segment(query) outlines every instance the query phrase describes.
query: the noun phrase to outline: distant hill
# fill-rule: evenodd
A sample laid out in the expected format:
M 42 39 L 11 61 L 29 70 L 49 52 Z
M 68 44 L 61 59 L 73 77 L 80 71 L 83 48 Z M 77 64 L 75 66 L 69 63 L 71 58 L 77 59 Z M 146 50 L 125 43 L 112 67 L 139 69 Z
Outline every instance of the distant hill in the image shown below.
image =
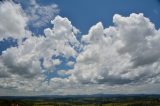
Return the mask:
M 31 96 L 0 96 L 0 99 L 51 99 L 66 98 L 126 98 L 130 97 L 135 98 L 160 98 L 160 94 L 95 94 L 91 95 L 47 95 Z

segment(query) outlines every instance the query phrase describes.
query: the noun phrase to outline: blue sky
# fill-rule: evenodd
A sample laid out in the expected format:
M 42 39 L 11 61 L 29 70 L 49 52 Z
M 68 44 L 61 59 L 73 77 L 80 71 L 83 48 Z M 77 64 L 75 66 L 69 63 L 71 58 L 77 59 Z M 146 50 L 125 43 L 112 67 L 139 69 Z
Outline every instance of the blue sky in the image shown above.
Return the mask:
M 0 68 L 0 95 L 35 95 L 39 94 L 41 95 L 54 94 L 58 95 L 77 94 L 114 93 L 112 94 L 137 93 L 159 93 L 160 81 L 159 72 L 160 74 L 160 42 L 159 44 L 160 36 L 160 0 L 118 0 L 40 0 L 12 0 L 10 1 L 1 1 L 0 6 Z M 13 91 L 16 93 L 6 93 L 9 91 Z
M 81 30 L 82 33 L 87 33 L 90 27 L 100 21 L 103 22 L 104 26 L 108 27 L 109 26 L 113 24 L 112 21 L 113 16 L 115 13 L 120 14 L 124 16 L 128 16 L 131 13 L 144 13 L 145 16 L 149 18 L 152 22 L 156 23 L 156 26 L 159 27 L 160 25 L 159 20 L 160 16 L 159 11 L 160 13 L 160 2 L 157 1 L 159 0 L 142 0 L 138 1 L 132 0 L 124 0 L 120 1 L 116 0 L 100 0 L 102 1 L 96 0 L 80 0 L 77 1 L 73 0 L 66 1 L 62 0 L 48 0 L 42 1 L 44 0 L 38 0 L 42 5 L 45 4 L 55 3 L 59 5 L 60 11 L 59 15 L 64 17 L 68 17 L 77 28 Z
M 112 21 L 114 13 L 115 14 L 120 14 L 124 16 L 127 16 L 132 13 L 142 13 L 147 17 L 154 23 L 155 23 L 156 27 L 160 27 L 160 23 L 158 23 L 160 16 L 160 4 L 159 0 L 140 0 L 142 1 L 126 0 L 121 1 L 113 0 L 100 0 L 102 1 L 95 0 L 79 1 L 71 0 L 67 1 L 61 0 L 37 0 L 37 2 L 41 5 L 49 5 L 55 3 L 57 4 L 60 10 L 61 11 L 57 14 L 63 17 L 66 17 L 72 20 L 73 25 L 80 29 L 83 34 L 86 34 L 91 26 L 95 24 L 100 21 L 103 22 L 104 26 L 107 27 L 113 24 Z M 22 2 L 22 6 L 26 8 L 25 6 L 27 6 L 27 2 L 23 0 L 21 0 Z

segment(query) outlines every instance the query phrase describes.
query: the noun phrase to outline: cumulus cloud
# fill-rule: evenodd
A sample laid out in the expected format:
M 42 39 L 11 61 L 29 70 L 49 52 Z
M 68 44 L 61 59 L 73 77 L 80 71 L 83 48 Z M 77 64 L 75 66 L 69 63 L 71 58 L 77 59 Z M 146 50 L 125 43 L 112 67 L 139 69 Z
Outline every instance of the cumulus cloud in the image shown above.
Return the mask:
M 55 25 L 52 29 L 48 28 L 44 30 L 45 36 L 35 37 L 37 36 L 32 36 L 28 37 L 25 41 L 18 45 L 18 47 L 12 47 L 2 52 L 2 54 L 0 57 L 1 62 L 0 60 L 1 65 L 0 67 L 1 71 L 0 75 L 2 80 L 1 86 L 10 87 L 8 88 L 12 87 L 18 89 L 22 87 L 23 88 L 25 87 L 26 90 L 35 89 L 35 87 L 36 86 L 40 86 L 38 85 L 45 80 L 45 75 L 44 77 L 43 71 L 46 72 L 52 72 L 55 66 L 61 64 L 61 60 L 57 58 L 57 59 L 52 57 L 57 57 L 61 56 L 67 59 L 70 57 L 75 57 L 77 56 L 77 52 L 74 47 L 76 47 L 79 45 L 79 41 L 76 38 L 76 32 L 73 31 L 73 28 L 76 28 L 71 25 L 71 23 L 67 18 L 63 18 L 59 16 L 58 16 L 51 22 Z M 31 82 L 30 81 L 32 80 L 34 84 L 35 83 L 33 87 Z M 22 79 L 24 81 L 18 81 Z M 9 81 L 13 81 L 11 82 L 9 84 Z
M 159 65 L 160 61 L 159 60 L 160 54 L 159 50 L 160 48 L 159 43 L 160 31 L 155 29 L 154 24 L 147 18 L 142 15 L 144 14 L 136 14 L 132 13 L 129 17 L 124 17 L 118 14 L 114 15 L 113 20 L 114 26 L 107 28 L 103 28 L 102 22 L 95 25 L 90 29 L 88 34 L 83 36 L 82 40 L 84 43 L 83 47 L 83 51 L 78 55 L 74 70 L 71 77 L 75 78 L 78 82 L 86 84 L 91 83 L 105 83 L 110 85 L 123 84 L 132 84 L 143 83 L 147 82 L 148 83 L 159 82 L 159 72 L 160 74 Z
M 18 4 L 16 4 L 10 1 L 3 1 L 5 2 L 0 2 L 0 24 L 1 22 L 0 27 L 0 40 L 7 39 L 9 37 L 15 38 L 16 39 L 23 38 L 25 35 L 25 28 L 27 24 L 27 18 L 24 13 L 20 5 Z
M 113 21 L 114 25 L 104 29 L 104 25 L 100 22 L 90 28 L 88 34 L 82 35 L 82 39 L 78 40 L 76 37 L 79 31 L 67 18 L 63 18 L 60 16 L 56 16 L 51 22 L 54 27 L 44 29 L 44 36 L 32 36 L 30 33 L 24 40 L 26 23 L 27 20 L 25 16 L 22 12 L 21 6 L 10 1 L 0 3 L 0 22 L 2 21 L 1 17 L 8 19 L 8 17 L 15 17 L 10 21 L 4 20 L 0 26 L 1 40 L 10 37 L 23 40 L 15 47 L 7 48 L 0 56 L 0 89 L 12 89 L 22 92 L 26 91 L 35 92 L 47 92 L 55 94 L 79 94 L 86 93 L 84 94 L 103 93 L 125 93 L 142 91 L 144 89 L 148 90 L 147 87 L 153 90 L 152 85 L 156 86 L 154 91 L 157 92 L 158 90 L 160 79 L 159 74 L 160 76 L 160 42 L 160 29 L 157 30 L 152 22 L 142 14 L 131 14 L 127 18 L 117 14 L 113 15 Z M 31 11 L 31 17 L 42 17 L 40 16 L 36 16 L 37 12 L 42 10 L 51 11 L 48 7 L 43 7 L 37 6 L 36 1 L 31 1 L 34 8 L 33 15 Z M 48 21 L 53 15 L 43 19 Z M 12 30 L 11 24 L 16 24 L 14 28 Z M 131 88 L 128 90 L 123 91 L 125 87 Z M 40 12 L 39 15 L 47 15 Z M 64 66 L 58 69 L 57 66 Z M 8 10 L 11 14 L 6 14 Z M 3 32 L 7 32 L 4 36 Z M 36 18 L 33 21 L 40 19 Z M 37 21 L 39 26 L 40 23 Z

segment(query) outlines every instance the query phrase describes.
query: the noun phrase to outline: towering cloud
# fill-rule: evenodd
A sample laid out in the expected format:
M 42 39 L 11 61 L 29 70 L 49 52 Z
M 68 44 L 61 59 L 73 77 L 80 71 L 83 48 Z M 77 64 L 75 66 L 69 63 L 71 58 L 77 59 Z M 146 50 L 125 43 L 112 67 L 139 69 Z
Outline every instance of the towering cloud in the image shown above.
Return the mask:
M 83 47 L 83 51 L 78 55 L 77 59 L 77 63 L 75 64 L 75 68 L 72 74 L 72 78 L 73 77 L 80 82 L 85 84 L 88 83 L 105 83 L 110 85 L 121 84 L 133 84 L 142 83 L 159 82 L 159 75 L 160 71 L 159 67 L 160 61 L 159 62 L 160 54 L 160 45 L 159 41 L 160 35 L 160 31 L 155 29 L 154 25 L 149 19 L 144 17 L 143 14 L 136 14 L 132 13 L 129 17 L 124 17 L 118 14 L 114 15 L 113 20 L 114 26 L 104 29 L 102 22 L 95 25 L 90 29 L 88 34 L 83 36 L 82 40 L 84 43 Z

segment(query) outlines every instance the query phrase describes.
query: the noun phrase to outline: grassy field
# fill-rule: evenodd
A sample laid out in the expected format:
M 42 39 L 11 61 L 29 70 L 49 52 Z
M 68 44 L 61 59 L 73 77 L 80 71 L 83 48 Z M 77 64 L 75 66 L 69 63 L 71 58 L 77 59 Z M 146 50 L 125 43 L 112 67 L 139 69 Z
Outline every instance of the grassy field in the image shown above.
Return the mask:
M 0 101 L 0 106 L 160 106 L 160 97 L 158 96 L 118 96 L 114 97 L 114 96 L 112 97 L 71 97 L 55 98 L 47 98 L 49 97 L 42 98 L 44 97 L 38 98 L 2 98 L 1 96 Z

